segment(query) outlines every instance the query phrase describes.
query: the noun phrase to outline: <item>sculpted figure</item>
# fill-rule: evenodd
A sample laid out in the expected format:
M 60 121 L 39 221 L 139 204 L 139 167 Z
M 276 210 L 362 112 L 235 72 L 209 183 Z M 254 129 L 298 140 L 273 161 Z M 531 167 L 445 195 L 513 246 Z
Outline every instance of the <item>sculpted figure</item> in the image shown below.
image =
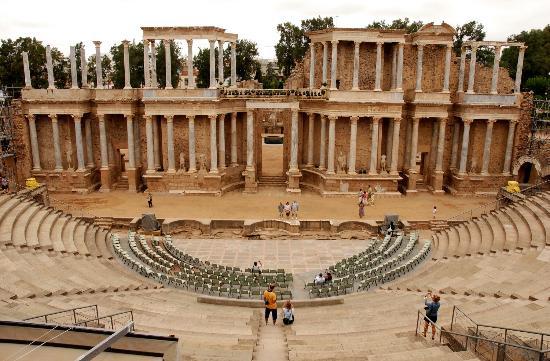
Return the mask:
M 203 172 L 203 173 L 207 172 L 206 167 L 206 157 L 204 154 L 200 154 L 198 155 L 199 165 L 199 172 Z
M 337 158 L 337 173 L 345 173 L 346 163 L 346 156 L 341 149 Z
M 381 156 L 380 164 L 381 166 L 381 173 L 387 173 L 387 164 L 386 155 L 384 154 L 382 155 Z
M 185 156 L 183 152 L 180 152 L 179 157 L 179 168 L 178 172 L 184 172 L 186 171 L 185 162 Z
M 69 147 L 67 150 L 66 154 L 67 166 L 68 170 L 74 170 L 72 162 L 72 156 L 73 152 L 72 151 L 72 147 Z

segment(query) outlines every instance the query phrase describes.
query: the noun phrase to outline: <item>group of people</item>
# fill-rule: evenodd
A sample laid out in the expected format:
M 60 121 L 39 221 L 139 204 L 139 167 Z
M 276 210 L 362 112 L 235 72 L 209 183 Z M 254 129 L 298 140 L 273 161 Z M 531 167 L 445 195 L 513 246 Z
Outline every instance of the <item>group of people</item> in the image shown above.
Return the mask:
M 274 325 L 276 324 L 277 316 L 277 297 L 274 291 L 275 287 L 272 283 L 265 292 L 264 290 L 263 298 L 265 307 L 265 322 L 267 326 L 270 314 L 271 315 L 273 324 Z M 289 325 L 293 324 L 295 318 L 294 315 L 294 308 L 290 300 L 287 300 L 284 305 L 282 310 L 283 312 L 283 325 Z
M 291 203 L 287 201 L 286 203 L 280 202 L 278 206 L 278 208 L 279 218 L 296 219 L 298 218 L 299 206 L 298 202 L 295 200 Z
M 370 184 L 367 189 L 367 190 L 360 189 L 358 193 L 359 201 L 358 199 L 359 214 L 359 218 L 363 218 L 365 214 L 365 207 L 370 205 L 374 206 L 374 192 L 371 187 Z
M 4 176 L 0 176 L 0 187 L 1 191 L 0 193 L 4 194 L 9 192 L 9 182 L 8 178 Z
M 315 276 L 314 281 L 313 281 L 315 285 L 322 285 L 324 284 L 332 281 L 332 275 L 328 269 L 326 269 L 324 275 L 323 273 L 319 273 L 319 274 Z

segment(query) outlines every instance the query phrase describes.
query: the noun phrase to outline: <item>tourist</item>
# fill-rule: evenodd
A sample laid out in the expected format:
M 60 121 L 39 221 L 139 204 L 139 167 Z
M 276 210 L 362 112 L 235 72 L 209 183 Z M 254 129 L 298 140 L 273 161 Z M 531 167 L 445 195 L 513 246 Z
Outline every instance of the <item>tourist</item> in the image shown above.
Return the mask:
M 359 207 L 359 218 L 363 218 L 365 214 L 365 199 L 364 197 L 360 197 L 358 205 Z
M 325 278 L 325 283 L 327 283 L 331 281 L 332 281 L 332 276 L 331 272 L 327 269 L 325 271 L 324 280 Z
M 432 211 L 433 219 L 437 218 L 436 217 L 437 209 L 436 205 L 434 205 Z
M 390 221 L 390 223 L 386 232 L 386 235 L 392 235 L 394 230 L 395 230 L 395 227 L 393 221 Z
M 284 305 L 283 308 L 283 324 L 286 325 L 291 325 L 294 321 L 294 309 L 292 304 L 290 300 L 287 300 Z
M 291 207 L 289 202 L 287 201 L 284 206 L 284 215 L 285 213 L 287 220 L 290 216 L 291 212 Z
M 154 207 L 153 206 L 152 195 L 151 193 L 148 193 L 147 200 L 149 209 L 150 208 Z
M 435 325 L 437 321 L 437 317 L 440 306 L 439 299 L 441 298 L 437 295 L 432 295 L 430 290 L 424 297 L 424 301 L 425 305 L 424 309 L 426 310 L 426 315 L 424 318 L 425 323 L 423 335 L 425 338 L 430 322 L 432 327 L 432 340 L 434 340 L 435 336 L 436 329 Z
M 275 286 L 271 284 L 266 291 L 265 290 L 263 296 L 265 308 L 265 320 L 266 326 L 268 323 L 269 316 L 271 313 L 273 321 L 273 325 L 275 325 L 277 317 L 277 302 L 276 304 L 277 297 L 274 291 Z
M 9 183 L 8 178 L 2 176 L 0 180 L 1 193 L 8 193 Z
M 262 264 L 260 260 L 253 262 L 253 268 L 252 266 L 251 271 L 254 275 L 256 273 L 260 275 L 262 272 L 261 270 Z
M 298 202 L 295 199 L 292 203 L 291 208 L 291 212 L 293 217 L 296 219 L 298 218 L 298 214 L 299 206 Z
M 321 285 L 325 283 L 325 278 L 324 278 L 322 273 L 319 273 L 314 279 L 314 284 L 317 285 Z
M 282 202 L 280 202 L 278 206 L 279 218 L 281 218 L 282 219 L 284 215 L 284 206 Z

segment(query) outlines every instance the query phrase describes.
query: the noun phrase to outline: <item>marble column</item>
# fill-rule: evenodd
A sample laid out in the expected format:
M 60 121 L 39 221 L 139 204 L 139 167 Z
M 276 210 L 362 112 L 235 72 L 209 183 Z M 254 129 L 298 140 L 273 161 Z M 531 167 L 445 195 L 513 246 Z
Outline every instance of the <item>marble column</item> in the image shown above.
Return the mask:
M 75 46 L 70 46 L 70 54 L 69 59 L 70 59 L 71 79 L 71 89 L 78 89 L 78 83 L 77 70 L 76 61 Z
M 247 155 L 246 170 L 251 171 L 255 170 L 254 161 L 254 116 L 253 112 L 249 110 L 247 113 L 247 130 L 246 137 Z
M 109 160 L 108 153 L 107 136 L 105 122 L 105 115 L 101 114 L 97 114 L 99 126 L 100 144 L 101 165 L 101 169 L 105 170 L 109 169 Z
M 383 53 L 383 47 L 382 49 L 383 43 L 381 42 L 377 42 L 376 59 L 376 67 L 375 72 L 376 70 L 375 79 L 375 86 L 374 90 L 376 91 L 380 91 L 382 90 L 381 85 L 382 87 L 382 73 L 383 61 L 382 57 Z
M 432 122 L 432 137 L 430 145 L 429 162 L 429 167 L 430 171 L 435 170 L 437 154 L 438 132 L 438 127 L 436 123 L 437 122 Z
M 329 116 L 329 128 L 328 141 L 327 170 L 327 174 L 335 174 L 334 166 L 335 156 L 335 125 L 337 116 Z
M 209 40 L 210 45 L 209 62 L 209 86 L 212 90 L 213 89 L 217 87 L 216 83 L 215 70 L 216 63 L 215 65 L 215 46 L 216 40 Z
M 515 83 L 514 93 L 518 93 L 522 90 L 520 89 L 521 85 L 521 81 L 523 65 L 526 46 L 521 46 L 519 49 L 518 59 L 517 64 L 516 72 Z
M 396 82 L 397 76 L 396 77 L 397 67 L 397 48 L 394 43 L 392 47 L 392 58 L 391 77 L 391 90 L 395 90 L 396 86 Z
M 87 167 L 92 168 L 94 168 L 95 164 L 94 162 L 92 136 L 92 118 L 88 117 L 84 124 L 85 132 L 86 149 L 87 159 Z
M 326 153 L 325 149 L 326 145 L 326 116 L 324 115 L 320 115 L 321 128 L 320 131 L 320 138 L 319 159 L 319 170 L 323 171 L 324 170 L 326 169 Z
M 233 166 L 238 166 L 237 147 L 237 114 L 238 113 L 235 112 L 231 113 L 231 165 Z
M 380 161 L 382 153 L 382 147 L 383 135 L 384 123 L 382 119 L 380 119 L 380 121 L 378 123 L 378 132 L 377 151 L 376 155 L 377 165 L 379 161 Z
M 144 87 L 147 88 L 151 87 L 151 82 L 150 63 L 149 52 L 150 48 L 149 41 L 144 39 L 143 41 L 144 55 Z
M 412 120 L 406 120 L 406 136 L 405 143 L 406 141 L 405 148 L 405 157 L 403 167 L 405 169 L 410 169 L 410 163 L 411 165 L 410 156 L 411 149 L 412 133 Z
M 359 78 L 360 56 L 360 44 L 362 44 L 358 41 L 354 41 L 354 56 L 353 71 L 353 75 L 352 90 L 359 90 Z
M 166 121 L 167 146 L 168 166 L 167 173 L 175 173 L 176 171 L 175 159 L 174 140 L 174 115 L 165 115 Z
M 188 118 L 188 140 L 189 146 L 188 144 L 189 158 L 189 173 L 193 173 L 196 172 L 196 163 L 195 140 L 195 122 L 194 124 L 195 116 L 193 115 L 189 115 Z
M 418 133 L 420 118 L 413 118 L 411 137 L 411 142 L 410 153 L 409 157 L 410 161 L 409 169 L 414 172 L 416 172 L 417 171 L 416 166 L 416 159 L 418 143 Z
M 124 74 L 124 78 L 125 82 L 124 89 L 130 89 L 132 88 L 130 80 L 130 74 L 129 53 L 129 42 L 128 40 L 124 40 L 123 42 L 122 40 L 123 48 L 123 52 Z
M 151 67 L 150 65 L 151 71 L 151 87 L 156 88 L 158 88 L 157 66 L 156 57 L 156 43 L 154 39 L 150 40 L 151 52 Z
M 193 39 L 189 39 L 187 40 L 188 50 L 187 62 L 188 79 L 188 83 L 187 88 L 190 89 L 194 89 L 195 87 L 194 77 L 193 70 L 193 52 L 192 48 L 193 44 Z
M 33 171 L 41 171 L 40 158 L 38 143 L 36 127 L 36 115 L 32 114 L 27 115 L 29 124 L 29 128 L 31 147 L 32 156 L 33 164 Z
M 46 61 L 47 73 L 48 85 L 48 89 L 55 89 L 54 76 L 53 69 L 53 65 L 50 45 L 46 45 Z
M 463 131 L 462 146 L 461 150 L 460 161 L 459 174 L 462 175 L 466 175 L 466 170 L 468 154 L 469 143 L 470 127 L 473 120 L 467 119 L 463 119 L 464 128 Z
M 153 134 L 153 115 L 146 115 L 146 130 L 147 152 L 147 169 L 146 173 L 155 173 L 155 158 Z
M 53 147 L 54 149 L 55 171 L 61 171 L 63 170 L 61 150 L 59 136 L 59 132 L 58 119 L 57 114 L 50 114 L 49 116 L 51 120 L 52 126 Z
M 415 91 L 417 92 L 421 92 L 422 90 L 423 65 L 423 45 L 421 44 L 417 44 L 417 53 L 416 82 L 416 86 Z
M 315 81 L 314 83 L 315 77 L 315 43 L 311 41 L 310 46 L 310 63 L 309 82 L 309 88 L 311 88 L 311 89 L 315 87 Z
M 217 115 L 210 115 L 208 116 L 210 123 L 210 173 L 218 173 L 218 169 L 217 148 Z
M 103 89 L 103 80 L 102 65 L 100 49 L 101 41 L 93 41 L 95 48 L 96 71 L 96 89 Z
M 222 85 L 223 85 L 224 81 L 224 76 L 223 57 L 223 46 L 224 42 L 222 40 L 218 40 L 218 83 Z
M 503 169 L 503 174 L 506 175 L 510 175 L 511 165 L 512 152 L 514 143 L 515 131 L 517 120 L 510 119 L 509 123 L 509 127 L 506 146 L 504 162 Z
M 135 152 L 134 127 L 133 115 L 125 115 L 126 119 L 127 131 L 127 138 L 128 160 L 128 165 L 130 169 L 136 169 Z
M 444 77 L 443 92 L 449 92 L 450 77 L 451 63 L 452 48 L 452 44 L 447 44 L 446 46 L 445 67 Z
M 154 160 L 154 165 L 156 170 L 160 170 L 162 167 L 162 162 L 160 148 L 161 150 L 160 139 L 160 133 L 161 133 L 159 124 L 158 120 L 160 120 L 155 116 L 153 116 L 153 138 Z
M 391 152 L 390 175 L 397 175 L 398 173 L 397 166 L 398 168 L 399 146 L 399 142 L 400 126 L 401 118 L 393 118 L 393 131 L 392 148 Z
M 439 121 L 438 139 L 437 146 L 436 164 L 435 167 L 436 172 L 442 172 L 443 170 L 443 159 L 444 149 L 445 137 L 446 123 L 446 119 L 442 117 Z
M 32 88 L 30 73 L 29 62 L 28 56 L 28 52 L 22 52 L 22 54 L 24 70 L 25 88 L 28 89 Z
M 171 72 L 171 47 L 170 45 L 171 41 L 169 40 L 164 40 L 163 43 L 164 43 L 165 53 L 165 89 L 173 89 L 172 85 Z
M 471 49 L 471 55 L 469 71 L 468 88 L 467 93 L 474 93 L 475 74 L 476 64 L 476 60 L 477 46 L 472 46 Z
M 490 154 L 492 139 L 492 134 L 494 123 L 497 121 L 494 119 L 488 119 L 486 125 L 486 129 L 484 145 L 483 152 L 482 164 L 481 175 L 488 175 L 488 171 L 490 158 Z
M 458 82 L 458 92 L 464 92 L 464 85 L 465 69 L 466 55 L 466 51 L 465 46 L 461 47 L 461 52 L 459 69 Z
M 337 62 L 338 50 L 337 45 L 338 47 L 338 41 L 331 41 L 332 48 L 331 69 L 331 82 L 330 89 L 335 90 L 337 89 Z
M 81 46 L 80 51 L 81 71 L 81 87 L 83 88 L 87 88 L 89 87 L 88 82 L 88 74 L 87 63 L 84 46 Z
M 373 118 L 371 126 L 371 146 L 370 161 L 370 165 L 368 175 L 374 175 L 378 174 L 377 169 L 377 160 L 378 148 L 379 126 L 380 118 Z
M 134 145 L 135 143 L 134 152 L 135 156 L 136 168 L 140 168 L 142 167 L 141 156 L 141 138 L 140 136 L 141 132 L 139 123 L 139 119 L 136 119 L 136 121 L 134 121 Z
M 309 167 L 313 167 L 313 163 L 314 143 L 314 129 L 315 113 L 309 113 L 308 116 L 308 139 L 307 158 L 307 162 L 306 166 Z
M 328 42 L 325 41 L 321 44 L 323 44 L 323 51 L 322 70 L 322 84 L 327 84 L 327 78 L 328 50 Z
M 397 67 L 396 82 L 396 90 L 398 91 L 402 91 L 403 70 L 403 56 L 404 44 L 399 42 L 398 47 Z
M 497 94 L 498 92 L 498 80 L 500 64 L 501 48 L 500 46 L 495 46 L 494 50 L 495 54 L 493 65 L 492 75 L 491 86 L 491 94 Z
M 237 87 L 236 65 L 236 42 L 231 42 L 231 87 Z
M 450 168 L 452 169 L 456 169 L 457 165 L 458 153 L 458 145 L 460 133 L 460 123 L 457 121 L 454 122 L 453 137 L 452 142 L 451 157 Z
M 73 114 L 72 116 L 74 121 L 75 131 L 75 140 L 77 152 L 77 171 L 85 171 L 85 167 L 84 152 L 82 136 L 82 129 L 81 124 L 82 116 Z
M 297 162 L 298 154 L 298 110 L 291 110 L 291 142 L 290 153 L 289 172 L 298 172 L 298 160 Z
M 358 116 L 351 116 L 350 119 L 350 144 L 349 153 L 348 170 L 348 174 L 355 175 L 356 173 L 355 167 L 356 163 L 356 152 L 357 130 L 357 125 L 359 118 Z
M 388 126 L 386 132 L 386 148 L 385 152 L 386 158 L 386 166 L 388 170 L 389 170 L 391 162 L 393 143 L 393 119 L 389 118 L 391 119 L 388 119 Z
M 218 133 L 219 141 L 218 139 L 219 147 L 219 154 L 218 159 L 219 167 L 222 171 L 226 168 L 225 157 L 225 114 L 220 114 L 219 116 Z

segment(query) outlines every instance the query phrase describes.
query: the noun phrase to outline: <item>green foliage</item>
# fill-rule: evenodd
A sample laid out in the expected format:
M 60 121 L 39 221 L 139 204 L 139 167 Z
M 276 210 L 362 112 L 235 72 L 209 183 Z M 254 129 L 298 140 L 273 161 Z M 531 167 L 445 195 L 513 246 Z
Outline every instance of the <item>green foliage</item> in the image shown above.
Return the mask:
M 194 68 L 198 69 L 198 74 L 195 79 L 196 86 L 200 88 L 209 88 L 209 59 L 210 53 L 209 49 L 199 49 L 199 52 L 194 56 L 193 63 Z
M 404 30 L 408 33 L 412 33 L 418 31 L 423 25 L 422 21 L 411 21 L 406 17 L 403 19 L 395 19 L 390 23 L 386 23 L 384 20 L 380 21 L 374 21 L 365 28 L 369 29 L 399 29 Z
M 544 96 L 546 99 L 550 94 L 550 77 L 546 76 L 536 76 L 526 80 L 525 84 L 523 86 L 524 90 L 532 91 L 535 95 L 540 97 Z
M 112 69 L 111 60 L 108 56 L 104 54 L 101 58 L 103 60 L 101 61 L 103 80 L 103 86 L 107 87 L 113 82 L 111 77 L 112 73 Z M 97 87 L 96 63 L 95 54 L 88 57 L 88 64 L 87 62 L 88 70 L 88 83 L 93 84 Z
M 177 87 L 179 80 L 179 75 L 181 64 L 181 50 L 177 43 L 171 41 L 170 46 L 171 74 L 172 87 Z M 166 87 L 166 72 L 165 51 L 165 47 L 163 42 L 159 42 L 156 48 L 156 62 L 157 76 L 158 82 L 160 87 Z M 142 50 L 142 64 L 143 62 L 143 48 Z M 143 69 L 142 72 L 143 75 Z
M 261 81 L 263 84 L 263 88 L 266 89 L 282 89 L 283 87 L 283 83 L 279 76 L 275 70 L 272 63 L 268 63 L 265 74 L 262 74 L 262 78 Z
M 319 17 L 303 20 L 300 27 L 288 22 L 277 25 L 277 30 L 280 36 L 279 42 L 275 45 L 276 54 L 278 65 L 282 72 L 285 78 L 289 76 L 296 63 L 302 60 L 308 47 L 309 41 L 305 34 L 306 32 L 320 30 L 334 27 L 333 18 L 328 16 L 323 18 Z
M 466 41 L 482 41 L 485 39 L 486 33 L 484 29 L 484 25 L 475 21 L 471 21 L 462 25 L 458 25 L 455 30 L 456 32 L 453 43 L 453 48 L 457 56 L 460 56 L 462 44 Z M 494 50 L 490 48 L 482 47 L 477 49 L 476 56 L 476 61 L 487 66 L 492 66 L 494 59 Z

